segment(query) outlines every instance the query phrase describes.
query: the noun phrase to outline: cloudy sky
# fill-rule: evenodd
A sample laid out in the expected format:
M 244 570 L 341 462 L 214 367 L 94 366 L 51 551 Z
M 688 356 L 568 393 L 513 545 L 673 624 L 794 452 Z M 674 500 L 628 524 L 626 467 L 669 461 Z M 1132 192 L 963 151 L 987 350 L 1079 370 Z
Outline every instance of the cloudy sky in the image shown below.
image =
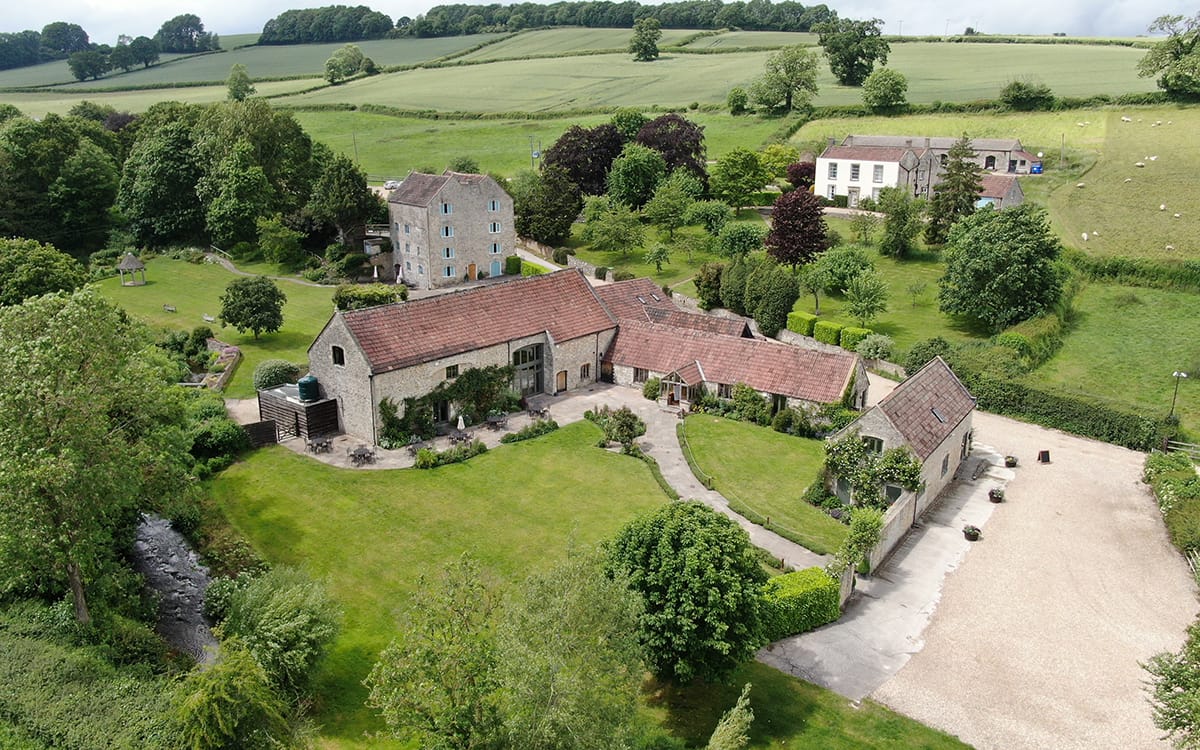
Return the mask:
M 932 0 L 914 3 L 909 0 L 826 0 L 841 16 L 857 18 L 877 17 L 885 21 L 884 33 L 935 34 L 961 32 L 967 25 L 988 33 L 1065 33 L 1073 35 L 1133 36 L 1144 32 L 1152 20 L 1161 14 L 1192 14 L 1196 12 L 1195 0 L 1059 0 L 1047 3 L 1043 0 Z M 335 4 L 335 0 L 317 0 L 307 3 L 288 0 L 68 0 L 8 0 L 0 25 L 0 31 L 39 30 L 49 22 L 63 20 L 80 24 L 95 42 L 114 43 L 118 34 L 153 35 L 163 21 L 182 13 L 197 13 L 209 31 L 228 34 L 260 31 L 265 21 L 289 8 Z M 432 0 L 337 0 L 343 4 L 365 4 L 394 18 L 404 15 L 415 16 L 437 3 Z

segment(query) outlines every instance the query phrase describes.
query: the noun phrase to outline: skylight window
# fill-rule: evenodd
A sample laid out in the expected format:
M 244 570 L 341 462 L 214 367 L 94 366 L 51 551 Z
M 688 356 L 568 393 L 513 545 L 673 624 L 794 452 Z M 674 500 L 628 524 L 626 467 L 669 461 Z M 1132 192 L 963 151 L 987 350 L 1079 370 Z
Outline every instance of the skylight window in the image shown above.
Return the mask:
M 931 408 L 931 412 L 939 422 L 945 424 L 946 420 L 944 416 L 938 411 L 936 407 Z

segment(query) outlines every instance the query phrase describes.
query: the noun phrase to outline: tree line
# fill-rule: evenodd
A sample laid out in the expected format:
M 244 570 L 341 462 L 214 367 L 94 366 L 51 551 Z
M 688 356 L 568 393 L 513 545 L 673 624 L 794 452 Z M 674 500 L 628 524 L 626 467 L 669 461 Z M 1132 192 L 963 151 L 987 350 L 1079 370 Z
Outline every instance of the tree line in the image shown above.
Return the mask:
M 98 44 L 91 41 L 86 31 L 80 25 L 62 21 L 51 22 L 40 31 L 28 30 L 12 33 L 0 33 L 0 69 L 18 68 L 63 59 L 68 59 L 73 74 L 78 80 L 95 79 L 118 67 L 127 72 L 139 64 L 147 67 L 158 61 L 160 53 L 192 53 L 219 49 L 219 36 L 206 31 L 199 17 L 193 14 L 181 14 L 163 23 L 154 37 L 120 35 L 116 45 Z

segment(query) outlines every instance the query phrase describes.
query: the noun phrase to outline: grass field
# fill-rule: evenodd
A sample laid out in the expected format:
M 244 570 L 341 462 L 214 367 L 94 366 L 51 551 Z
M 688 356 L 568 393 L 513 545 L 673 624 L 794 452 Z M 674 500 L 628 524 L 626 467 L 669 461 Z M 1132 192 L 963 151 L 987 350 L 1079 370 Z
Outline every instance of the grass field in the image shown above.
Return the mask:
M 823 459 L 823 441 L 799 438 L 747 423 L 702 414 L 689 416 L 685 421 L 686 435 L 697 464 L 706 473 L 714 477 L 715 489 L 732 501 L 739 501 L 759 514 L 770 518 L 772 526 L 786 527 L 801 544 L 820 555 L 835 552 L 847 534 L 847 527 L 801 499 L 801 495 L 817 478 Z
M 796 45 L 816 46 L 818 42 L 817 34 L 797 32 L 755 31 L 732 31 L 713 36 L 707 36 L 693 41 L 686 46 L 687 49 L 737 49 L 749 47 L 778 47 Z
M 1059 353 L 1025 379 L 1032 384 L 1105 401 L 1116 406 L 1158 418 L 1168 414 L 1175 382 L 1171 372 L 1181 369 L 1192 377 L 1181 382 L 1176 410 L 1185 426 L 1193 430 L 1200 424 L 1200 349 L 1197 345 L 1196 321 L 1200 319 L 1200 294 L 1103 284 L 1090 284 L 1075 299 L 1077 318 Z
M 76 81 L 70 70 L 66 60 L 57 60 L 36 65 L 4 70 L 0 71 L 0 88 L 47 86 L 58 84 L 68 84 Z M 160 64 L 164 64 L 187 56 L 186 55 L 169 53 L 160 55 Z M 0 100 L 4 100 L 5 94 L 0 94 Z
M 556 28 L 526 32 L 468 54 L 458 59 L 470 61 L 493 60 L 538 55 L 570 54 L 593 50 L 614 50 L 623 51 L 628 47 L 632 34 L 632 29 L 590 28 Z M 689 30 L 664 29 L 658 46 L 665 47 L 696 32 Z
M 100 292 L 120 305 L 134 317 L 156 328 L 174 328 L 188 331 L 205 323 L 202 315 L 219 316 L 221 296 L 234 275 L 215 264 L 195 264 L 164 258 L 147 261 L 146 286 L 122 287 L 116 277 L 97 282 Z M 254 367 L 265 358 L 280 358 L 306 366 L 308 347 L 332 314 L 332 289 L 278 282 L 287 297 L 284 309 L 284 326 L 278 333 L 264 334 L 256 341 L 250 331 L 240 335 L 233 327 L 221 327 L 219 323 L 209 324 L 219 339 L 242 348 L 244 358 L 224 394 L 232 398 L 249 398 L 254 396 L 252 377 Z M 163 311 L 163 305 L 174 305 L 177 311 L 173 313 Z
M 590 423 L 580 421 L 547 437 L 499 448 L 468 462 L 428 471 L 357 471 L 331 468 L 281 447 L 257 451 L 219 476 L 211 485 L 212 495 L 235 527 L 270 561 L 300 566 L 326 581 L 346 612 L 345 627 L 316 683 L 322 699 L 316 718 L 341 748 L 358 747 L 362 731 L 383 728 L 363 705 L 367 693 L 361 684 L 377 654 L 395 635 L 396 619 L 420 574 L 435 574 L 439 566 L 469 551 L 498 580 L 509 582 L 563 557 L 570 543 L 593 544 L 614 534 L 627 521 L 667 500 L 642 462 L 595 448 L 600 431 Z
M 28 116 L 40 118 L 49 113 L 64 115 L 75 105 L 84 100 L 112 106 L 118 110 L 138 113 L 161 101 L 175 101 L 197 104 L 205 104 L 227 100 L 228 91 L 226 85 L 215 85 L 129 91 L 103 92 L 72 92 L 68 89 L 56 89 L 0 93 L 0 102 L 14 104 Z M 258 94 L 266 96 L 284 93 L 301 91 L 325 83 L 320 79 L 300 79 L 284 81 L 255 83 Z

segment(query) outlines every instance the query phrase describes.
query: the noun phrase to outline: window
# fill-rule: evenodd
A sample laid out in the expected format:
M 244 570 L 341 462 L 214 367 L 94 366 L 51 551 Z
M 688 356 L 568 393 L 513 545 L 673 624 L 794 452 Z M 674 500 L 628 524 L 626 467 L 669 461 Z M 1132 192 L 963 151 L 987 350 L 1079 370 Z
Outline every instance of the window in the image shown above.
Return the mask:
M 398 234 L 401 230 L 401 225 L 399 222 L 395 222 L 395 229 Z
M 405 245 L 405 252 L 407 253 L 411 253 L 411 243 L 406 242 Z
M 903 488 L 895 485 L 887 484 L 884 489 L 885 491 L 885 497 L 888 505 L 892 505 L 898 500 L 899 500 L 903 492 Z
M 404 234 L 408 235 L 411 234 L 411 228 L 409 224 L 404 224 L 403 228 Z
M 495 254 L 500 254 L 502 251 L 502 247 L 500 243 L 492 243 L 490 249 L 490 253 Z
M 633 383 L 644 383 L 648 380 L 649 376 L 648 370 L 641 368 L 637 368 L 635 367 L 633 371 Z
M 423 266 L 424 265 L 418 264 L 418 274 L 420 275 L 424 275 L 424 271 Z
M 881 194 L 881 188 L 872 188 L 872 199 L 878 201 Z
M 443 258 L 447 259 L 451 259 L 455 257 L 455 252 L 454 248 L 450 247 L 446 247 L 443 251 Z
M 440 213 L 443 215 L 448 215 L 452 214 L 452 204 L 444 202 L 440 204 Z
M 445 238 L 449 238 L 454 236 L 452 226 L 443 226 L 441 229 L 441 236 Z
M 860 164 L 850 164 L 850 179 L 853 183 L 859 181 L 860 177 L 861 168 Z
M 882 453 L 883 449 L 883 442 L 880 438 L 868 436 L 863 436 L 862 441 L 865 448 L 869 451 L 875 453 Z
M 445 379 L 452 379 L 458 377 L 459 373 L 459 365 L 450 365 L 445 368 Z
M 580 366 L 580 380 L 585 381 L 590 379 L 590 363 L 586 363 Z
M 406 261 L 405 264 L 405 270 L 407 271 L 411 271 L 412 269 L 411 261 Z
M 948 162 L 948 158 L 947 154 L 941 154 L 939 160 L 942 167 L 946 166 Z
M 873 183 L 882 183 L 884 179 L 884 165 L 873 165 Z
M 487 210 L 491 212 L 495 212 L 500 210 L 500 202 L 494 199 L 488 201 Z
M 838 175 L 838 166 L 837 162 L 830 162 L 828 166 L 828 179 L 832 180 L 836 180 Z
M 445 266 L 443 272 L 443 277 L 448 278 L 453 278 L 455 275 L 455 266 Z
M 498 222 L 490 222 L 489 225 L 489 233 L 497 233 L 501 232 L 501 224 Z
M 733 387 L 729 384 L 718 384 L 718 398 L 731 399 L 733 396 Z
M 947 454 L 943 459 L 941 467 L 941 476 L 943 477 L 947 474 L 949 465 L 949 454 Z
M 334 345 L 331 349 L 331 355 L 332 363 L 337 366 L 344 366 L 345 362 L 344 350 L 342 347 Z

